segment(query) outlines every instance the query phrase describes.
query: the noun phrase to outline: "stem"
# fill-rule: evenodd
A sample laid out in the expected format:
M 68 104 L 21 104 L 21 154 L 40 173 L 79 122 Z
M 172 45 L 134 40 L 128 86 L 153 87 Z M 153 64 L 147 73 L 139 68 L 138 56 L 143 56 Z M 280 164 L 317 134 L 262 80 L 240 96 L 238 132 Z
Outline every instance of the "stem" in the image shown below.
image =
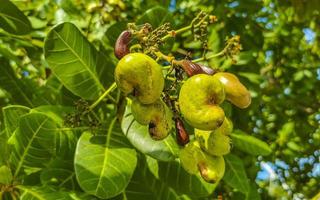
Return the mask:
M 188 26 L 181 28 L 175 31 L 176 30 L 171 31 L 175 34 L 170 33 L 162 37 L 161 40 L 163 41 L 171 37 L 175 37 L 175 35 L 180 34 L 191 29 L 192 27 L 192 25 L 188 25 Z
M 141 45 L 139 44 L 135 44 L 130 47 L 130 52 L 133 52 L 133 50 L 138 49 L 142 49 Z
M 82 127 L 69 127 L 59 128 L 60 131 L 73 131 L 77 130 L 90 129 L 90 127 L 88 126 L 84 126 Z
M 89 21 L 87 31 L 86 33 L 86 37 L 88 37 L 91 30 L 90 30 L 93 18 L 93 15 L 91 15 Z
M 205 55 L 200 58 L 196 59 L 194 59 L 191 61 L 195 63 L 200 62 L 206 60 L 208 60 L 216 57 L 223 56 L 225 53 L 225 49 L 223 49 L 223 50 L 219 52 L 216 54 L 215 54 L 208 56 Z M 171 68 L 171 65 L 167 65 L 169 66 L 164 66 L 163 65 L 162 70 L 166 70 Z
M 193 27 L 195 28 L 199 27 L 202 23 L 202 22 L 206 20 L 209 15 L 205 15 L 201 20 L 200 22 L 194 25 L 195 21 L 199 18 L 202 13 L 200 12 L 192 21 L 188 26 L 184 27 L 181 28 L 177 30 L 173 30 L 169 33 L 161 38 L 162 42 L 163 41 L 171 37 L 175 37 L 176 35 L 180 34 L 189 30 Z
M 170 63 L 174 60 L 174 57 L 172 56 L 168 56 L 164 54 L 160 51 L 157 51 L 153 53 L 157 56 L 157 58 L 165 60 Z
M 225 54 L 225 50 L 220 51 L 219 53 L 208 56 L 203 55 L 205 56 L 202 57 L 197 59 L 192 60 L 192 62 L 196 62 L 194 63 L 201 62 L 202 61 L 211 59 L 217 57 L 221 56 Z
M 166 66 L 162 67 L 163 71 L 164 70 L 170 69 L 171 65 Z
M 176 79 L 172 77 L 166 77 L 166 79 L 171 81 L 175 81 Z
M 116 89 L 117 86 L 115 82 L 113 82 L 113 83 L 100 97 L 89 107 L 90 109 L 91 110 L 97 106 L 107 95 L 115 89 Z

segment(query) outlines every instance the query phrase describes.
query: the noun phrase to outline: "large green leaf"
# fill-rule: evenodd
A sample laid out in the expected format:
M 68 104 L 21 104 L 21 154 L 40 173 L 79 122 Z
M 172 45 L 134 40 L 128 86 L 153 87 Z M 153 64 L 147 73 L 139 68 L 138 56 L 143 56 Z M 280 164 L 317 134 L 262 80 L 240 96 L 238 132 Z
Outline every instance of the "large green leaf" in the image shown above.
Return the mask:
M 78 142 L 75 157 L 75 168 L 76 176 L 80 186 L 86 193 L 94 195 L 100 198 L 111 198 L 121 193 L 127 186 L 134 172 L 137 162 L 136 150 L 130 148 L 130 146 L 121 132 L 117 129 L 115 129 L 115 118 L 110 124 L 106 135 L 93 135 L 89 132 L 84 132 Z
M 252 136 L 244 134 L 240 131 L 238 130 L 231 134 L 232 142 L 236 148 L 252 155 L 269 155 L 272 151 L 272 150 L 268 144 Z
M 242 160 L 238 157 L 234 155 L 230 154 L 228 154 L 228 155 L 223 158 L 225 158 L 226 166 L 225 174 L 223 178 L 223 179 L 227 184 L 243 193 L 248 193 L 250 188 L 250 187 L 246 173 Z
M 148 131 L 148 127 L 140 124 L 134 120 L 132 113 L 131 115 L 130 101 L 126 108 L 121 127 L 124 134 L 129 140 L 133 146 L 143 153 L 148 155 L 156 159 L 164 161 L 169 161 L 174 159 L 178 156 L 179 147 L 176 142 L 174 137 L 170 134 L 166 139 L 160 141 L 156 141 L 151 138 Z
M 97 51 L 82 34 L 78 28 L 71 23 L 66 22 L 55 26 L 48 34 L 45 41 L 44 52 L 45 58 L 53 72 L 64 85 L 68 89 L 73 93 L 85 99 L 92 100 L 98 98 L 100 93 L 104 91 L 104 87 L 113 81 L 113 71 L 114 67 L 112 62 L 106 58 L 103 54 Z
M 69 160 L 73 159 L 74 154 L 77 142 L 77 135 L 80 135 L 83 130 L 83 129 L 72 128 L 64 127 L 64 122 L 65 116 L 69 113 L 73 113 L 75 108 L 71 107 L 56 105 L 43 105 L 45 106 L 40 106 L 32 109 L 30 112 L 33 113 L 40 113 L 45 115 L 55 122 L 55 123 L 57 127 L 55 131 L 59 135 L 56 147 L 56 153 L 59 158 Z
M 27 17 L 12 3 L 8 0 L 1 0 L 0 13 L 0 24 L 1 28 L 10 33 L 18 35 L 23 35 L 29 33 L 32 29 L 31 24 Z
M 6 130 L 7 138 L 11 137 L 11 136 L 17 128 L 19 124 L 19 119 L 22 115 L 27 114 L 30 110 L 30 108 L 24 106 L 18 105 L 11 105 L 3 108 L 2 109 L 4 121 L 5 128 Z
M 10 93 L 11 98 L 12 102 L 17 104 L 24 105 L 29 107 L 33 107 L 34 105 L 32 101 L 32 96 L 33 90 L 26 82 L 22 80 L 17 78 L 12 68 L 6 59 L 0 58 L 0 64 L 1 62 L 0 71 L 0 87 L 4 89 L 8 92 Z
M 19 185 L 19 186 L 16 187 L 20 190 L 20 195 L 19 199 L 22 200 L 72 200 L 69 193 L 60 191 L 56 191 L 48 187 L 40 187 Z
M 170 162 L 158 162 L 158 173 L 160 180 L 167 184 L 167 185 L 171 187 L 177 192 L 181 194 L 186 194 L 189 196 L 194 198 L 205 197 L 212 193 L 216 187 L 217 183 L 215 184 L 208 183 L 204 181 L 200 174 L 194 175 L 190 174 L 186 171 L 184 169 L 178 161 L 172 161 Z
M 30 169 L 34 170 L 38 168 L 42 168 L 46 166 L 52 157 L 53 156 L 62 151 L 64 143 L 60 134 L 62 132 L 61 129 L 51 118 L 44 114 L 40 113 L 29 113 L 21 117 L 19 121 L 19 126 L 15 133 L 12 137 L 11 140 L 13 144 L 13 151 L 10 157 L 10 161 L 14 169 L 14 176 L 18 176 L 23 169 Z
M 155 28 L 165 23 L 166 22 L 171 22 L 169 23 L 173 24 L 173 18 L 171 13 L 167 9 L 160 6 L 156 6 L 148 10 L 138 19 L 136 23 L 138 24 L 149 23 L 151 24 L 153 28 Z M 160 16 L 162 17 L 159 17 Z

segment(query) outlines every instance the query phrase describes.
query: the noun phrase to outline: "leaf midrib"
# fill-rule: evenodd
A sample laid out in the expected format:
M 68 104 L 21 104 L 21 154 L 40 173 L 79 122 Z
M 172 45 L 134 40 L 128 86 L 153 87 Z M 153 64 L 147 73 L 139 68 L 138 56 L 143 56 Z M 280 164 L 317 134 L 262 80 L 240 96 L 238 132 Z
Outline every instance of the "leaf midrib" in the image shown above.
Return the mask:
M 15 172 L 14 176 L 15 178 L 18 174 L 21 168 L 24 161 L 25 155 L 26 157 L 26 152 L 28 152 L 29 148 L 30 148 L 33 141 L 35 137 L 41 128 L 42 128 L 43 124 L 50 118 L 46 118 L 42 123 L 41 122 L 39 126 L 32 136 L 27 145 L 25 149 L 21 158 L 20 159 L 20 163 L 19 161 L 18 166 Z
M 107 167 L 104 166 L 107 164 L 108 160 L 108 154 L 109 150 L 110 140 L 112 133 L 113 128 L 117 118 L 116 117 L 111 121 L 107 134 L 106 145 L 104 155 L 105 155 L 104 157 L 104 161 L 102 166 L 103 166 L 102 170 L 100 174 L 99 179 L 95 192 L 97 194 L 101 184 L 102 177 L 104 174 Z
M 41 200 L 47 200 L 42 196 L 41 195 L 41 194 L 35 192 L 30 189 L 26 188 L 22 186 L 17 186 L 17 188 L 20 188 L 18 189 L 23 190 L 27 193 L 28 193 Z
M 14 17 L 6 14 L 2 12 L 0 12 L 0 16 L 4 16 L 4 19 L 6 17 L 7 18 L 11 18 L 11 19 L 19 22 L 25 26 L 28 27 L 28 26 L 25 22 L 20 20 L 20 19 Z
M 54 32 L 61 40 L 67 47 L 78 59 L 81 63 L 87 70 L 90 74 L 101 90 L 104 91 L 104 88 L 100 81 L 99 81 L 95 75 L 95 74 L 90 68 L 80 57 L 73 49 L 60 35 L 57 31 L 53 30 Z M 70 31 L 69 29 L 68 27 L 68 31 Z M 90 46 L 89 48 L 91 48 Z

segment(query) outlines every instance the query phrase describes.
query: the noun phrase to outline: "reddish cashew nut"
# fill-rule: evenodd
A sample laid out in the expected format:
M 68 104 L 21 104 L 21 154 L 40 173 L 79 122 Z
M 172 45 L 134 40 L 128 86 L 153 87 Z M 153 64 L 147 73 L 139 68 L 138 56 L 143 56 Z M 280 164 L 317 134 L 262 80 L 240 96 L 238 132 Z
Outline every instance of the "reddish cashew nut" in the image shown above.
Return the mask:
M 130 43 L 131 36 L 131 32 L 127 30 L 126 30 L 122 32 L 117 39 L 115 44 L 114 53 L 117 58 L 120 59 L 131 52 L 130 51 L 128 44 Z

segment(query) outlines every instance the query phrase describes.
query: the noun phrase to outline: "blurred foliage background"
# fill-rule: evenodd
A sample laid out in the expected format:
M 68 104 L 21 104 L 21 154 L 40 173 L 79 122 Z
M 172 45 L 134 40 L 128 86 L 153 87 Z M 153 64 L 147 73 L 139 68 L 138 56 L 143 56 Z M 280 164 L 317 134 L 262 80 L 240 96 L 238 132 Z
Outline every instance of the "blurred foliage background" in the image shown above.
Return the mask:
M 233 64 L 230 59 L 212 59 L 208 63 L 211 67 L 223 69 L 236 74 L 252 93 L 253 102 L 249 109 L 241 110 L 234 107 L 230 108 L 235 128 L 259 138 L 268 143 L 273 150 L 272 155 L 252 157 L 240 152 L 233 152 L 241 157 L 245 163 L 248 176 L 258 184 L 261 199 L 310 199 L 320 192 L 320 34 L 320 0 L 288 0 L 284 1 L 268 0 L 159 0 L 32 0 L 13 0 L 14 4 L 27 15 L 32 26 L 33 30 L 21 30 L 21 35 L 11 34 L 0 29 L 0 107 L 12 104 L 19 104 L 32 107 L 45 104 L 54 104 L 71 105 L 75 97 L 69 92 L 55 79 L 49 77 L 50 73 L 42 51 L 45 36 L 50 28 L 59 23 L 66 21 L 74 22 L 95 46 L 107 54 L 113 53 L 113 45 L 117 36 L 126 26 L 128 22 L 159 24 L 166 21 L 170 22 L 173 29 L 188 25 L 200 10 L 217 16 L 218 22 L 209 27 L 209 50 L 217 52 L 222 49 L 227 38 L 233 35 L 240 35 L 242 47 L 237 63 Z M 177 38 L 170 52 L 175 56 L 190 52 L 194 59 L 202 54 L 201 44 L 192 40 L 187 33 Z M 216 190 L 217 194 L 222 195 L 227 199 L 243 199 L 242 194 L 236 192 L 222 182 Z M 26 97 L 17 89 L 17 84 L 23 86 L 30 96 Z M 12 70 L 4 70 L 4 65 L 10 65 Z M 109 64 L 114 65 L 116 60 Z

